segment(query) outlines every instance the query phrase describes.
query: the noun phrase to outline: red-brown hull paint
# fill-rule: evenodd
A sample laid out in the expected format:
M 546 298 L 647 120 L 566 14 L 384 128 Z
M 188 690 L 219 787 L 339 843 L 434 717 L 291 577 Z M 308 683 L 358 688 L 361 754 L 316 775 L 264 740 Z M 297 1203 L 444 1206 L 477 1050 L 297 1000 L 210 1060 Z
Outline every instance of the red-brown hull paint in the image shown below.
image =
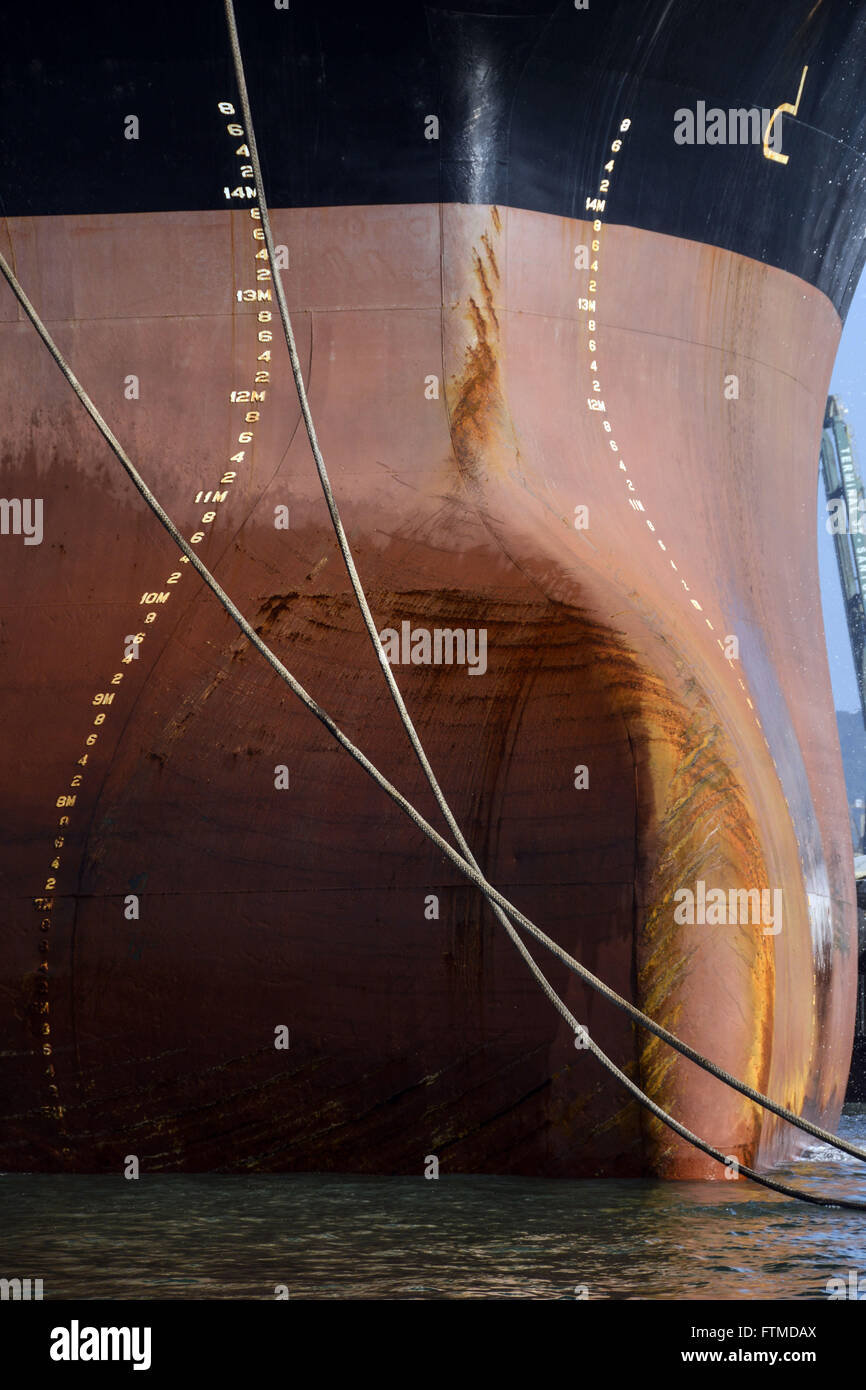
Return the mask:
M 404 206 L 275 212 L 276 239 L 291 249 L 285 280 L 317 429 L 378 627 L 486 629 L 488 667 L 399 665 L 395 673 L 446 795 L 490 879 L 598 975 L 711 1057 L 792 1107 L 833 1123 L 841 1107 L 851 1046 L 856 959 L 849 837 L 818 597 L 814 517 L 817 442 L 840 322 L 827 298 L 791 275 L 713 248 L 624 227 L 605 228 L 592 361 L 573 248 L 591 239 L 588 224 L 505 208 Z M 113 1171 L 133 1152 L 147 1169 L 420 1172 L 430 1153 L 449 1171 L 578 1176 L 719 1176 L 719 1167 L 645 1120 L 560 1021 L 486 907 L 281 685 L 190 571 L 153 610 L 139 601 L 179 569 L 176 550 L 128 482 L 4 287 L 0 300 L 4 496 L 45 499 L 43 544 L 2 537 L 5 737 L 1 781 L 11 829 L 3 854 L 2 1168 Z M 262 406 L 230 404 L 230 391 L 254 386 L 262 306 L 234 297 L 256 281 L 249 213 L 11 219 L 4 250 L 80 378 L 169 512 L 191 536 L 226 468 L 238 472 L 199 547 L 204 561 L 305 686 L 437 826 L 439 819 L 387 695 L 330 531 L 278 331 Z M 536 950 L 570 1008 L 619 1065 L 723 1152 L 767 1164 L 797 1150 L 799 1137 L 643 1035 Z M 673 894 L 701 878 L 710 886 L 783 888 L 784 927 L 676 925 Z M 124 673 L 83 772 L 76 762 L 114 672 Z M 248 408 L 260 409 L 243 462 L 229 463 Z M 139 660 L 121 666 L 125 635 L 147 630 Z M 599 379 L 611 433 L 586 403 Z M 56 803 L 82 775 L 66 828 Z M 718 641 L 738 635 L 741 659 L 726 661 Z M 275 528 L 275 507 L 290 507 L 290 529 Z M 291 1030 L 288 1051 L 273 1047 L 278 1026 Z M 124 397 L 128 375 L 139 377 L 140 399 Z M 127 895 L 139 897 L 139 920 L 125 917 Z

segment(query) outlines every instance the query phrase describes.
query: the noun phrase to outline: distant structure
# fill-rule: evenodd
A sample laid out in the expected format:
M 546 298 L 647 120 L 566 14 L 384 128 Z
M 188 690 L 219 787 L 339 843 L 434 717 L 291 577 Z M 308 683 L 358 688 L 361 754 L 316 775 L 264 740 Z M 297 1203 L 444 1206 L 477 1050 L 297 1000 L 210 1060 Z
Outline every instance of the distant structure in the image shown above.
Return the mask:
M 828 509 L 827 525 L 833 537 L 844 601 L 864 726 L 866 731 L 866 610 L 863 603 L 866 590 L 866 493 L 855 458 L 852 432 L 845 417 L 845 407 L 832 394 L 827 401 L 821 447 L 821 462 Z
M 843 596 L 864 726 L 866 732 L 866 576 L 866 493 L 855 456 L 852 432 L 846 418 L 845 406 L 832 394 L 827 401 L 821 447 L 821 463 L 828 510 L 827 526 L 833 537 Z M 858 999 L 853 1056 L 846 1098 L 850 1101 L 866 1101 L 866 860 L 864 840 L 864 800 L 859 798 L 849 810 L 855 847 L 855 875 L 858 909 Z

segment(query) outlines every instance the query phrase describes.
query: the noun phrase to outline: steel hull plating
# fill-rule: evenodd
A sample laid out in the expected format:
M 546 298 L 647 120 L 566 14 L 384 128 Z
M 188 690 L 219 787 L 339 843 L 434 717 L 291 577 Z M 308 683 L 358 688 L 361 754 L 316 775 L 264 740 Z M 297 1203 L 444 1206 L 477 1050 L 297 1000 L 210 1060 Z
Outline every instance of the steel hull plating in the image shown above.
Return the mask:
M 793 1108 L 832 1124 L 842 1102 L 851 1043 L 857 954 L 850 842 L 818 600 L 814 504 L 823 405 L 840 326 L 863 260 L 866 199 L 859 96 L 866 71 L 864 6 L 613 0 L 585 11 L 551 0 L 344 4 L 277 7 L 239 0 L 238 17 L 269 200 L 315 420 L 377 624 L 396 633 L 397 677 L 453 810 L 489 877 L 598 975 L 722 1065 Z M 320 1169 L 419 1173 L 432 1153 L 447 1172 L 717 1176 L 720 1170 L 642 1116 L 561 1023 L 485 906 L 253 654 L 159 529 L 2 284 L 0 303 L 4 744 L 0 780 L 10 825 L 0 864 L 5 911 L 0 963 L 0 1168 L 116 1171 L 130 1152 L 148 1169 Z M 0 245 L 82 381 L 170 513 L 273 648 L 382 770 L 439 825 L 356 612 L 309 453 L 279 332 L 220 5 L 201 0 L 174 7 L 93 4 L 83 14 L 14 7 L 0 56 Z M 766 1165 L 792 1152 L 798 1138 L 644 1036 L 551 961 L 542 961 L 573 1012 L 625 1072 L 723 1152 Z M 784 111 L 782 164 L 753 143 L 677 144 L 674 113 L 696 104 Z M 418 661 L 437 632 L 473 634 L 475 663 Z M 41 502 L 43 536 L 23 534 Z M 702 921 L 681 920 L 688 892 Z
M 487 669 L 409 662 L 395 671 L 439 779 L 485 871 L 518 905 L 602 978 L 716 1061 L 793 1108 L 832 1124 L 841 1106 L 850 1054 L 856 973 L 854 896 L 841 769 L 819 613 L 814 533 L 815 444 L 841 321 L 827 297 L 794 275 L 727 251 L 631 227 L 603 227 L 594 351 L 611 433 L 586 403 L 594 388 L 573 249 L 595 235 L 588 222 L 485 204 L 289 209 L 274 213 L 276 239 L 291 248 L 290 305 L 322 445 L 378 628 L 485 630 Z M 0 297 L 5 495 L 45 499 L 44 543 L 5 536 L 5 790 L 15 825 L 5 865 L 2 1167 L 114 1171 L 131 1152 L 148 1168 L 419 1172 L 432 1153 L 447 1171 L 577 1175 L 717 1176 L 719 1169 L 643 1117 L 572 1038 L 481 901 L 281 686 L 186 567 L 115 463 L 5 289 Z M 235 600 L 312 694 L 438 826 L 357 615 L 320 494 L 284 355 L 275 345 L 263 402 L 230 401 L 232 391 L 255 388 L 270 304 L 236 298 L 254 280 L 257 221 L 247 212 L 9 219 L 2 247 L 82 380 L 164 504 Z M 793 1151 L 792 1133 L 644 1036 L 552 962 L 541 961 L 575 1014 L 629 1076 L 725 1153 L 768 1164 Z M 675 893 L 700 881 L 717 888 L 782 888 L 781 931 L 753 923 L 678 925 Z M 141 632 L 140 657 L 122 664 L 128 635 Z

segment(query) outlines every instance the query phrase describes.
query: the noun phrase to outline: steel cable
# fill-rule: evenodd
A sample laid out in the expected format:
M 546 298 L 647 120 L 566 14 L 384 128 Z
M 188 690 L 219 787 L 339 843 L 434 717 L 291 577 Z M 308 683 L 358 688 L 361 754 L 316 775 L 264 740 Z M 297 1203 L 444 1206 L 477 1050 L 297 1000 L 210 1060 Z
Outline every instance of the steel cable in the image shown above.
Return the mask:
M 480 869 L 440 787 L 402 697 L 385 652 L 352 556 L 319 443 L 307 394 L 277 260 L 235 14 L 233 0 L 223 0 L 246 139 L 249 148 L 265 242 L 297 395 L 314 461 L 337 540 L 363 620 L 393 700 L 406 733 L 445 820 L 466 861 L 480 874 Z M 741 1082 L 654 1024 L 647 1016 L 610 991 L 562 951 L 552 940 L 541 933 L 537 938 L 584 979 L 664 1041 L 677 1048 L 685 1056 L 757 1104 L 808 1133 L 866 1162 L 866 1153 L 840 1141 L 821 1128 L 811 1124 Z M 523 947 L 498 902 L 485 891 L 490 906 L 518 949 Z M 572 1018 L 539 969 L 540 980 L 545 980 L 546 991 L 565 1017 Z M 527 956 L 535 971 L 535 962 Z
M 63 357 L 1 252 L 0 270 L 49 353 L 150 509 L 249 641 L 322 725 L 460 872 L 481 890 L 544 992 L 577 1035 L 583 1034 L 585 1045 L 649 1112 L 681 1137 L 726 1166 L 728 1158 L 668 1115 L 610 1060 L 575 1019 L 554 990 L 509 921 L 505 912 L 589 985 L 643 1027 L 741 1094 L 807 1133 L 865 1162 L 864 1152 L 789 1111 L 733 1077 L 667 1031 L 603 983 L 533 923 L 485 879 L 472 856 L 429 765 L 382 648 L 352 557 L 319 449 L 279 275 L 261 181 L 231 0 L 225 0 L 248 133 L 248 142 L 254 162 L 262 220 L 293 371 L 308 434 L 343 556 L 366 624 L 402 720 L 439 805 L 464 854 L 456 852 L 348 738 L 262 640 L 179 531 L 139 473 Z M 822 1206 L 866 1209 L 866 1203 L 814 1196 L 768 1179 L 743 1164 L 738 1170 L 757 1183 L 782 1194 Z
M 723 1081 L 728 1075 L 630 1005 L 543 933 L 481 875 L 480 871 L 461 856 L 420 814 L 349 739 L 263 641 L 179 531 L 139 473 L 63 357 L 1 252 L 0 270 L 53 359 L 143 499 L 175 543 L 248 640 L 331 735 L 440 850 L 450 862 L 495 903 L 594 988 L 638 1022 Z M 639 1102 L 669 1128 L 723 1164 L 727 1158 L 669 1116 L 616 1067 L 587 1035 L 587 1046 L 607 1070 L 620 1081 Z M 789 1188 L 740 1165 L 740 1171 L 767 1188 L 818 1205 L 866 1210 L 866 1204 L 816 1196 Z M 530 966 L 541 987 L 572 1027 L 580 1027 L 548 982 L 508 922 L 509 935 Z M 816 1126 L 790 1114 L 791 1123 L 864 1162 L 866 1154 Z M 788 1119 L 782 1108 L 730 1077 L 733 1087 Z

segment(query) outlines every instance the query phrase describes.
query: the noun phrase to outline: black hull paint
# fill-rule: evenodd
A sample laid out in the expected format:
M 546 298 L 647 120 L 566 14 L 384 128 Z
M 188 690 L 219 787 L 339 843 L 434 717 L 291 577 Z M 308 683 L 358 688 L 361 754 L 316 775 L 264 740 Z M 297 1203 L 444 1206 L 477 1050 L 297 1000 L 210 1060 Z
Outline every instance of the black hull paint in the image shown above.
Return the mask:
M 571 217 L 583 216 L 586 197 L 595 192 L 611 138 L 625 113 L 634 121 L 607 220 L 721 247 L 790 271 L 822 289 L 844 315 L 863 261 L 860 234 L 866 215 L 864 80 L 866 7 L 843 0 L 718 4 L 716 0 L 593 2 L 586 11 L 567 3 L 442 4 L 293 1 L 286 11 L 264 0 L 239 0 L 238 17 L 271 206 L 303 207 L 444 202 L 502 204 Z M 215 0 L 121 6 L 97 2 L 72 19 L 68 7 L 19 7 L 4 17 L 0 88 L 0 211 L 11 216 L 221 208 L 220 186 L 236 183 L 236 164 L 214 136 L 214 105 L 235 95 L 222 6 Z M 765 158 L 760 145 L 681 146 L 674 142 L 674 111 L 684 106 L 775 108 L 795 101 L 803 67 L 809 67 L 797 117 L 783 117 L 784 166 Z M 139 116 L 139 139 L 124 138 L 124 117 Z M 426 116 L 439 117 L 440 139 L 425 139 Z

